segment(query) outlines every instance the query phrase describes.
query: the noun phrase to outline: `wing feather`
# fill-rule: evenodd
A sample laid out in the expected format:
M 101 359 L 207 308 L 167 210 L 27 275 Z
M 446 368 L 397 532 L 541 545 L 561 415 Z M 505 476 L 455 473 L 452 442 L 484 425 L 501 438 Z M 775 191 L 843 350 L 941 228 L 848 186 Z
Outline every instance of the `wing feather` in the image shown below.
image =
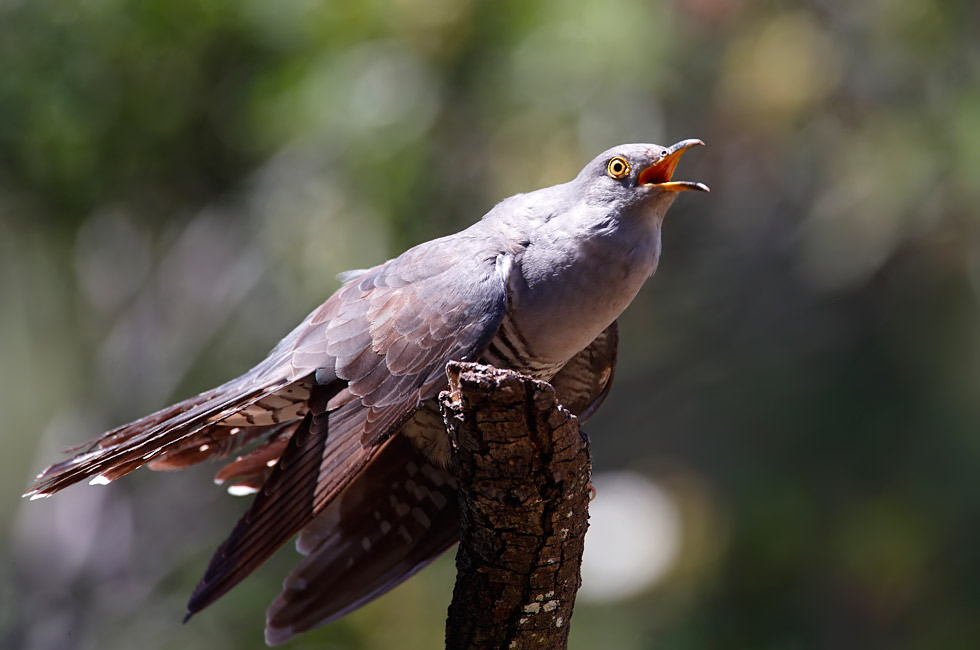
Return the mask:
M 311 521 L 354 479 L 367 469 L 373 459 L 424 400 L 433 398 L 446 383 L 444 369 L 447 361 L 478 357 L 498 328 L 505 312 L 507 279 L 494 255 L 468 256 L 459 246 L 440 246 L 438 241 L 426 243 L 350 282 L 308 318 L 301 330 L 295 332 L 291 362 L 294 371 L 338 378 L 328 385 L 312 388 L 309 413 L 288 444 L 271 475 L 228 539 L 220 547 L 188 605 L 189 616 L 220 597 Z M 387 362 L 387 354 L 397 342 L 404 353 L 415 348 L 414 361 L 394 372 Z M 398 322 L 405 313 L 418 325 L 406 334 L 399 334 L 389 324 Z M 332 337 L 340 321 L 345 342 L 336 345 Z M 356 321 L 371 337 L 357 335 Z M 406 275 L 415 278 L 410 284 L 402 279 Z M 343 358 L 332 355 L 343 348 Z
M 458 502 L 452 477 L 447 470 L 434 467 L 406 437 L 398 436 L 385 446 L 357 480 L 349 486 L 302 531 L 297 545 L 306 556 L 285 580 L 283 593 L 270 605 L 267 615 L 266 640 L 271 645 L 280 644 L 297 634 L 336 619 L 384 593 L 426 565 L 458 540 Z
M 618 326 L 615 321 L 588 346 L 574 357 L 555 375 L 550 382 L 555 389 L 560 403 L 577 416 L 583 422 L 589 419 L 602 403 L 610 390 L 615 372 L 618 344 Z

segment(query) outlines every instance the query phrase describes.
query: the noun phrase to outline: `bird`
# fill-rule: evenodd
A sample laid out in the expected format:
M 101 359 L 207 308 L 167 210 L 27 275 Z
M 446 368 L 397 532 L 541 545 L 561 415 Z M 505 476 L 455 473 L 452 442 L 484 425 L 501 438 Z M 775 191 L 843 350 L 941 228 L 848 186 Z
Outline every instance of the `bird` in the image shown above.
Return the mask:
M 341 274 L 342 286 L 280 341 L 262 361 L 234 380 L 107 432 L 40 473 L 25 497 L 42 499 L 84 479 L 105 485 L 145 465 L 154 470 L 179 470 L 207 460 L 225 460 L 214 480 L 236 495 L 255 494 L 250 506 L 215 553 L 187 605 L 186 620 L 229 591 L 294 536 L 302 558 L 267 611 L 265 639 L 276 646 L 305 631 L 336 620 L 404 581 L 458 541 L 460 527 L 456 483 L 450 468 L 450 444 L 438 406 L 438 394 L 447 387 L 446 364 L 451 361 L 476 361 L 551 382 L 561 403 L 583 422 L 595 412 L 611 388 L 618 347 L 617 319 L 659 265 L 663 217 L 681 191 L 710 191 L 700 182 L 672 180 L 681 155 L 702 141 L 688 138 L 673 145 L 622 144 L 597 155 L 569 182 L 506 198 L 465 230 L 420 244 L 375 267 Z

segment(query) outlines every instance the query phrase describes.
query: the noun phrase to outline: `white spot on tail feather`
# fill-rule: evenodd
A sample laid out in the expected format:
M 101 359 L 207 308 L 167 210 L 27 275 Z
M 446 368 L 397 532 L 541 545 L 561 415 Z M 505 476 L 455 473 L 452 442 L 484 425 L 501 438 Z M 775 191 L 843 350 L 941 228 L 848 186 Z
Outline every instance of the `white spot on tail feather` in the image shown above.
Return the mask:
M 110 479 L 103 475 L 97 475 L 89 481 L 89 485 L 107 485 L 111 482 Z
M 232 485 L 227 488 L 228 494 L 235 496 L 247 496 L 258 492 L 258 489 L 250 486 L 244 485 Z

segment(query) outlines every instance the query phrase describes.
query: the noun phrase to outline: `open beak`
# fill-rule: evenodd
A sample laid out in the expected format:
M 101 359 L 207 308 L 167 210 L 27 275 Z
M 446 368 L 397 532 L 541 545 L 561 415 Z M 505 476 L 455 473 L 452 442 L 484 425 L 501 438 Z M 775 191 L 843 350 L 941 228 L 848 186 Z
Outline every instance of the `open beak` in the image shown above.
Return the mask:
M 672 145 L 667 151 L 665 155 L 652 165 L 642 170 L 638 178 L 638 185 L 643 186 L 654 186 L 661 191 L 674 192 L 695 190 L 709 193 L 709 188 L 702 183 L 689 181 L 671 181 L 674 171 L 685 151 L 695 146 L 704 146 L 703 142 L 697 139 L 687 139 Z

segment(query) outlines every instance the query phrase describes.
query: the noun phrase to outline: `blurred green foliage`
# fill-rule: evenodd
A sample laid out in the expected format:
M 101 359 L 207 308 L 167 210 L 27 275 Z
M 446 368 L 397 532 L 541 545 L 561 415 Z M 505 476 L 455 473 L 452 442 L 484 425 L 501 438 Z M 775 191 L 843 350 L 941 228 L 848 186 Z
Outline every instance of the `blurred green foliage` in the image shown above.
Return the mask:
M 630 466 L 666 486 L 684 515 L 683 553 L 664 581 L 628 603 L 578 605 L 572 632 L 572 648 L 974 648 L 980 639 L 980 487 L 980 217 L 980 10 L 973 0 L 774 1 L 718 0 L 453 1 L 173 0 L 2 0 L 0 9 L 0 516 L 0 646 L 7 648 L 260 648 L 263 610 L 296 557 L 289 549 L 188 626 L 178 626 L 184 600 L 243 505 L 210 485 L 207 467 L 180 477 L 140 472 L 108 488 L 76 489 L 30 506 L 15 498 L 60 449 L 246 369 L 335 287 L 334 273 L 379 262 L 412 244 L 468 225 L 504 196 L 569 179 L 594 153 L 620 142 L 703 138 L 709 146 L 686 157 L 678 176 L 708 182 L 712 195 L 680 197 L 665 226 L 662 268 L 621 321 L 624 351 L 613 394 L 589 428 L 598 470 Z M 291 645 L 296 648 L 438 648 L 454 570 L 447 558 L 380 601 Z

